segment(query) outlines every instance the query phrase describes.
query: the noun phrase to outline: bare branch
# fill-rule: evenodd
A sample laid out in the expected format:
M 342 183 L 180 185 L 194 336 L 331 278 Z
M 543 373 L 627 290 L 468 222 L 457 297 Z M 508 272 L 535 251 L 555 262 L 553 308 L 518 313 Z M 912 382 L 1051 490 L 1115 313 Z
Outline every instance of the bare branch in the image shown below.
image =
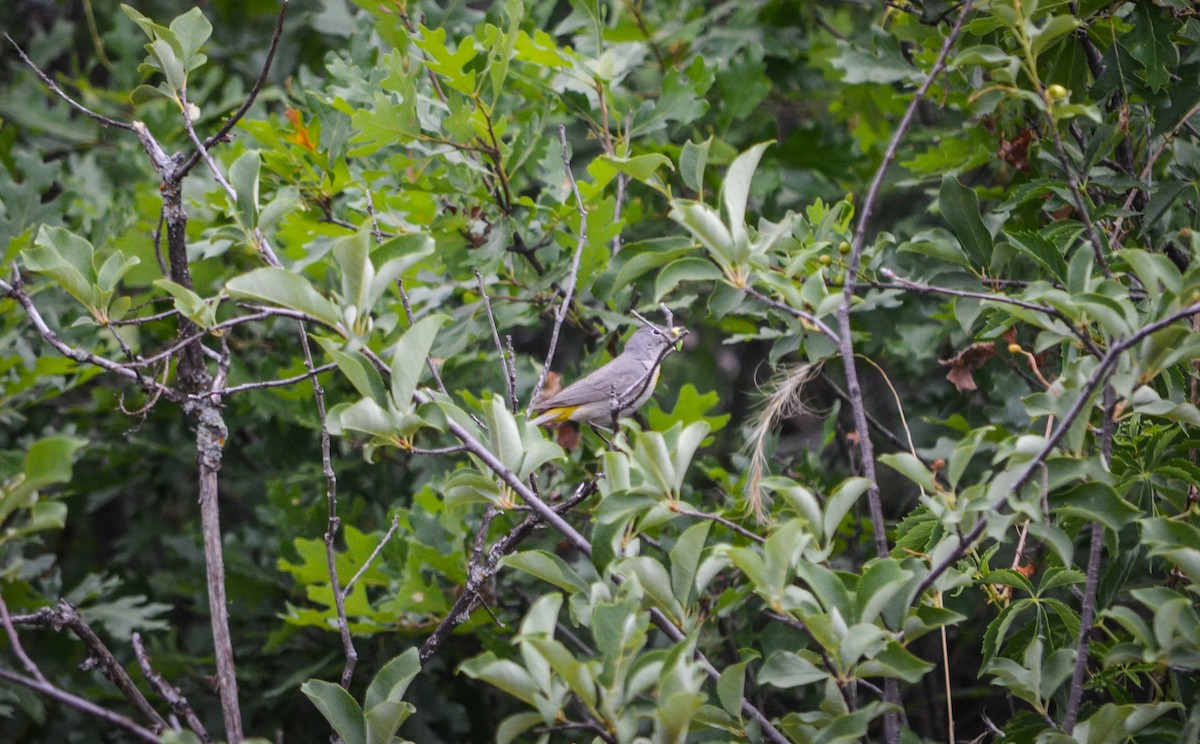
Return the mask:
M 0 679 L 15 684 L 21 685 L 126 731 L 143 741 L 158 744 L 161 740 L 157 734 L 139 725 L 128 717 L 115 713 L 96 704 L 65 691 L 46 681 L 24 676 L 5 669 L 0 669 Z
M 5 601 L 0 594 L 0 618 L 14 653 L 31 676 L 27 677 L 0 668 L 0 678 L 16 684 L 20 684 L 133 733 L 146 741 L 159 742 L 157 732 L 143 728 L 132 720 L 58 688 L 49 682 L 25 651 Z M 45 618 L 45 624 L 53 627 L 56 619 L 54 610 L 27 616 L 39 621 Z M 165 729 L 165 721 L 151 708 L 139 692 L 137 697 Z M 102 643 L 92 634 L 98 646 L 107 652 Z M 63 603 L 59 609 L 70 606 Z
M 0 619 L 3 623 L 4 628 L 14 652 L 26 670 L 32 677 L 41 682 L 46 682 L 46 679 L 38 667 L 25 652 L 8 610 L 7 604 L 0 593 Z
M 181 105 L 180 109 L 185 128 L 197 151 L 208 166 L 215 180 L 227 194 L 232 204 L 237 205 L 238 197 L 235 191 L 222 174 L 211 156 L 207 147 L 200 140 L 194 128 L 189 109 L 190 104 L 186 94 L 186 86 L 180 90 Z
M 217 132 L 206 140 L 202 148 L 190 156 L 179 168 L 178 175 L 182 177 L 191 171 L 199 161 L 201 154 L 223 140 L 251 107 L 265 84 L 281 37 L 290 0 L 281 0 L 280 12 L 273 33 L 261 73 L 247 97 L 240 107 L 225 123 Z
M 564 124 L 559 125 L 559 137 L 561 145 L 561 157 L 565 171 L 576 200 L 580 223 L 577 243 L 568 277 L 563 299 L 553 325 L 547 357 L 532 393 L 526 411 L 528 417 L 543 388 L 555 354 L 561 327 L 570 308 L 574 293 L 583 250 L 587 240 L 587 229 L 588 211 L 583 201 L 573 174 Z
M 917 90 L 896 129 L 864 199 L 847 260 L 842 302 L 837 313 L 839 336 L 838 348 L 843 361 L 847 387 L 861 454 L 863 475 L 871 482 L 867 494 L 877 556 L 885 557 L 890 553 L 880 493 L 876 476 L 873 447 L 857 370 L 850 317 L 856 283 L 868 229 L 885 176 L 912 121 L 921 102 L 945 66 L 948 56 L 973 8 L 973 0 L 966 0 L 957 20 L 944 40 L 938 55 L 921 86 Z M 888 711 L 884 720 L 884 738 L 888 744 L 899 742 L 899 726 L 896 712 Z M 889 678 L 885 683 L 885 702 L 899 704 L 899 690 L 895 680 Z
M 342 591 L 343 597 L 348 597 L 352 590 L 354 585 L 369 568 L 395 533 L 399 526 L 399 514 L 393 516 L 390 527 L 378 544 L 356 572 L 346 584 Z
M 719 524 L 746 538 L 758 543 L 762 543 L 766 540 L 759 535 L 719 515 L 702 512 L 685 507 L 678 503 L 666 504 L 667 509 L 683 516 L 711 521 Z
M 244 391 L 288 386 L 314 378 L 319 375 L 337 368 L 337 363 L 328 363 L 305 373 L 293 377 L 247 383 L 221 389 L 217 394 L 224 398 Z M 187 397 L 194 399 L 213 395 L 213 393 L 192 394 Z
M 792 316 L 812 326 L 835 343 L 840 343 L 840 336 L 826 324 L 814 315 L 767 296 L 747 284 L 742 290 L 749 295 L 769 306 Z
M 135 127 L 128 123 L 112 119 L 91 110 L 74 100 L 67 94 L 44 72 L 34 64 L 24 51 L 6 32 L 4 37 L 16 50 L 23 62 L 32 69 L 47 87 L 56 95 L 77 111 L 103 125 L 133 131 Z
M 1148 187 L 1150 178 L 1154 165 L 1169 143 L 1173 141 L 1179 129 L 1187 126 L 1190 119 L 1200 112 L 1200 102 L 1196 102 L 1183 116 L 1171 131 L 1164 134 L 1162 139 L 1149 156 L 1145 165 L 1140 173 L 1139 180 Z M 1115 250 L 1121 238 L 1122 227 L 1125 218 L 1122 214 L 1115 221 L 1109 236 L 1111 246 Z M 1137 197 L 1137 189 L 1130 191 L 1122 207 L 1123 210 L 1129 210 Z
M 508 396 L 512 412 L 516 413 L 519 408 L 515 387 L 515 373 L 514 360 L 509 358 L 502 344 L 482 275 L 477 268 L 474 272 L 482 302 L 496 348 L 504 370 Z
M 144 386 L 156 394 L 176 402 L 181 399 L 177 392 L 154 381 L 145 379 L 128 365 L 120 364 L 81 349 L 77 349 L 67 344 L 50 328 L 24 289 L 20 275 L 14 264 L 12 284 L 0 279 L 0 292 L 13 298 L 20 304 L 42 338 L 63 356 L 78 362 L 95 366 Z
M 1084 593 L 1081 604 L 1080 623 L 1076 646 L 1076 658 L 1068 693 L 1062 728 L 1068 735 L 1073 732 L 1083 695 L 1084 679 L 1087 667 L 1096 611 L 1097 591 L 1103 547 L 1104 527 L 1098 520 L 1091 523 L 1089 556 L 1087 564 Z M 1115 391 L 1110 383 L 1104 390 L 1104 405 L 1105 417 L 1101 435 L 1101 454 L 1105 464 L 1111 461 L 1116 399 Z
M 337 478 L 332 466 L 330 435 L 328 429 L 324 393 L 315 372 L 315 366 L 308 337 L 304 324 L 299 322 L 299 331 L 305 366 L 309 370 L 321 428 L 321 443 L 322 469 L 326 482 L 327 524 L 324 536 L 328 571 L 337 615 L 337 623 L 344 649 L 345 661 L 341 678 L 341 687 L 349 689 L 358 657 L 349 628 L 345 605 L 345 594 L 339 585 L 334 544 L 340 527 L 340 518 L 337 512 Z
M 1048 109 L 1046 113 L 1057 157 L 1063 171 L 1076 208 L 1083 223 L 1095 257 L 1104 275 L 1110 279 L 1114 276 L 1106 258 L 1100 237 L 1087 205 L 1087 201 L 1080 186 L 1079 181 L 1068 158 L 1055 120 Z M 1045 90 L 1040 81 L 1036 81 L 1039 95 L 1046 99 Z
M 1089 334 L 1058 309 L 1048 305 L 1042 305 L 1001 294 L 978 292 L 941 287 L 916 282 L 900 276 L 890 269 L 884 268 L 879 271 L 884 276 L 896 282 L 899 288 L 919 293 L 975 299 L 1011 305 L 1041 313 L 1058 320 L 1075 336 L 1092 356 L 1099 357 L 1104 354 L 1096 345 Z M 892 288 L 888 285 L 873 284 L 876 288 Z
M 146 650 L 140 634 L 134 631 L 131 639 L 136 658 L 143 675 L 176 715 L 182 717 L 187 723 L 189 727 L 204 744 L 210 744 L 212 740 L 202 723 L 181 691 L 172 685 L 153 669 L 150 657 Z
M 401 299 L 403 308 L 410 327 L 416 323 L 415 317 L 402 279 L 397 279 L 396 283 Z M 436 364 L 431 358 L 426 358 L 426 364 L 440 392 L 448 398 L 449 395 Z

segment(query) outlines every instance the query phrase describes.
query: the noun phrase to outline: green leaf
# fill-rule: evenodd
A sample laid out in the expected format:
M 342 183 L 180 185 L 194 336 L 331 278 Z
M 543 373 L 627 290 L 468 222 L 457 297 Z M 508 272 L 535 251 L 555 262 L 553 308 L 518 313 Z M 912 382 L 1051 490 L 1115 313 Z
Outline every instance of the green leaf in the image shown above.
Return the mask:
M 654 302 L 658 302 L 683 282 L 690 282 L 713 281 L 721 278 L 722 272 L 709 260 L 693 257 L 685 257 L 673 261 L 659 272 L 655 282 Z
M 938 489 L 933 473 L 917 458 L 908 452 L 897 452 L 879 456 L 881 462 L 896 470 L 922 488 L 928 493 L 936 493 Z
M 336 342 L 326 337 L 317 337 L 318 342 L 331 357 L 359 394 L 380 406 L 387 405 L 387 392 L 380 374 L 376 368 L 358 351 L 346 352 L 339 349 Z
M 695 581 L 696 573 L 711 524 L 707 520 L 694 525 L 683 532 L 670 552 L 671 580 L 672 590 L 675 597 L 683 606 L 689 606 L 694 601 L 696 592 Z
M 602 160 L 612 165 L 616 170 L 637 180 L 644 183 L 654 184 L 658 182 L 657 173 L 658 169 L 665 166 L 673 171 L 674 166 L 670 159 L 664 155 L 657 153 L 651 153 L 625 158 L 606 155 L 602 156 Z
M 572 568 L 564 560 L 553 554 L 542 550 L 530 550 L 505 556 L 500 562 L 501 566 L 515 568 L 552 584 L 570 593 L 588 593 L 588 583 Z
M 496 731 L 496 744 L 510 744 L 519 738 L 523 733 L 536 726 L 545 725 L 546 721 L 541 714 L 533 712 L 526 712 L 512 715 L 504 719 Z
M 354 235 L 345 237 L 336 242 L 332 251 L 340 270 L 342 299 L 346 307 L 355 308 L 357 317 L 363 317 L 369 314 L 371 308 L 367 301 L 371 285 L 375 277 L 374 267 L 370 258 L 371 232 L 369 223 L 365 223 Z
M 499 659 L 491 651 L 460 664 L 459 672 L 471 678 L 484 681 L 528 704 L 535 705 L 539 689 L 537 683 L 528 671 L 512 661 Z
M 421 671 L 418 649 L 414 647 L 391 660 L 378 672 L 368 688 L 364 701 L 367 744 L 390 744 L 395 733 L 415 708 L 402 700 L 410 683 Z
M 871 659 L 864 661 L 859 668 L 859 675 L 866 677 L 878 676 L 899 679 L 910 684 L 916 684 L 926 674 L 933 669 L 935 665 L 918 658 L 897 642 L 888 642 L 885 648 Z
M 169 293 L 174 300 L 174 306 L 179 313 L 193 321 L 202 329 L 207 329 L 217 322 L 215 316 L 216 310 L 215 305 L 204 301 L 198 294 L 168 279 L 158 279 L 153 284 Z
M 759 685 L 770 685 L 785 689 L 811 685 L 829 679 L 828 671 L 802 656 L 790 651 L 777 651 L 769 657 L 758 674 Z
M 707 140 L 698 144 L 690 140 L 683 146 L 679 160 L 679 170 L 684 184 L 698 194 L 703 201 L 703 177 L 710 149 L 714 139 L 710 136 Z
M 1084 23 L 1078 19 L 1066 14 L 1053 16 L 1046 21 L 1040 28 L 1034 27 L 1030 37 L 1032 52 L 1035 56 L 1039 55 L 1062 37 L 1074 31 Z
M 831 494 L 825 508 L 821 527 L 826 541 L 831 541 L 833 537 L 845 516 L 857 501 L 859 497 L 869 489 L 871 482 L 864 478 L 854 477 L 844 480 Z
M 93 265 L 94 247 L 86 239 L 60 227 L 48 227 L 44 225 L 39 230 L 33 247 L 22 252 L 22 260 L 30 270 L 48 275 L 57 282 L 82 304 L 91 309 L 96 308 L 97 298 L 93 283 L 95 274 Z
M 856 591 L 857 617 L 858 621 L 864 623 L 873 623 L 907 584 L 913 576 L 912 572 L 901 567 L 897 560 L 890 558 L 882 558 L 871 563 L 860 580 Z M 904 615 L 893 611 L 886 614 L 893 623 Z
M 1012 245 L 1028 256 L 1032 258 L 1050 274 L 1052 278 L 1061 283 L 1066 283 L 1067 266 L 1063 255 L 1055 244 L 1036 232 L 1025 230 L 1016 230 L 1005 233 Z
M 735 244 L 733 236 L 716 211 L 701 203 L 675 199 L 672 203 L 670 217 L 689 231 L 702 247 L 706 249 L 727 274 L 733 269 L 742 265 L 745 259 L 739 260 L 735 252 Z
M 722 186 L 721 196 L 729 222 L 729 229 L 733 244 L 734 254 L 740 262 L 744 260 L 744 255 L 748 248 L 745 214 L 753 177 L 763 153 L 773 142 L 769 141 L 755 145 L 738 156 L 730 166 Z
M 722 708 L 732 716 L 740 718 L 745 684 L 746 668 L 751 661 L 747 660 L 726 667 L 721 673 L 717 683 L 717 692 Z
M 414 647 L 389 661 L 377 673 L 367 690 L 364 702 L 368 710 L 382 702 L 390 700 L 394 701 L 402 699 L 410 683 L 421 671 L 418 649 Z
M 247 150 L 234 162 L 229 171 L 230 183 L 237 196 L 237 216 L 239 223 L 249 234 L 258 226 L 259 206 L 259 190 L 260 156 L 257 150 Z
M 984 268 L 989 266 L 993 248 L 992 237 L 984 225 L 979 212 L 978 199 L 974 191 L 962 185 L 955 176 L 948 174 L 943 178 L 939 198 L 939 204 L 943 215 L 953 230 L 966 254 L 975 268 Z
M 186 84 L 186 77 L 183 63 L 178 57 L 172 44 L 161 38 L 153 41 L 146 47 L 154 63 L 154 67 L 160 71 L 166 79 L 166 84 L 177 94 Z
M 1117 532 L 1143 514 L 1136 506 L 1121 498 L 1110 485 L 1096 482 L 1082 484 L 1063 493 L 1054 501 L 1054 511 L 1079 515 L 1089 520 L 1099 521 L 1110 530 Z
M 345 689 L 339 685 L 316 679 L 310 679 L 301 686 L 301 690 L 314 704 L 326 719 L 335 732 L 348 744 L 367 744 L 366 727 L 361 708 Z
M 30 445 L 25 455 L 22 474 L 8 482 L 0 480 L 0 523 L 4 522 L 17 509 L 33 505 L 32 501 L 39 490 L 47 486 L 71 481 L 73 473 L 72 463 L 76 452 L 87 444 L 86 440 L 70 437 L 56 436 L 37 440 Z
M 488 69 L 493 95 L 493 101 L 498 101 L 503 91 L 504 84 L 508 75 L 510 62 L 513 56 L 516 43 L 520 30 L 520 26 L 525 14 L 525 4 L 519 0 L 507 0 L 503 7 L 504 13 L 508 20 L 508 24 L 505 30 L 491 47 L 489 54 Z
M 213 27 L 198 7 L 192 9 L 174 19 L 169 26 L 178 41 L 185 66 L 188 71 L 194 70 L 206 61 L 205 55 L 198 54 L 199 50 L 212 34 Z
M 263 267 L 227 281 L 226 288 L 231 295 L 266 302 L 303 313 L 336 330 L 341 330 L 341 315 L 336 305 L 316 291 L 306 279 L 285 269 L 273 267 Z
M 648 556 L 637 556 L 620 560 L 617 564 L 617 570 L 626 576 L 636 575 L 640 584 L 645 590 L 647 598 L 662 611 L 677 622 L 682 622 L 684 618 L 683 607 L 673 594 L 671 577 L 665 567 L 657 560 Z
M 433 315 L 422 319 L 412 326 L 397 342 L 391 368 L 391 393 L 394 404 L 402 409 L 406 409 L 411 406 L 416 387 L 438 331 L 450 318 L 445 315 Z
M 140 259 L 132 256 L 126 256 L 118 251 L 108 257 L 97 272 L 96 282 L 101 292 L 108 296 L 114 291 L 118 283 L 128 270 L 140 263 Z

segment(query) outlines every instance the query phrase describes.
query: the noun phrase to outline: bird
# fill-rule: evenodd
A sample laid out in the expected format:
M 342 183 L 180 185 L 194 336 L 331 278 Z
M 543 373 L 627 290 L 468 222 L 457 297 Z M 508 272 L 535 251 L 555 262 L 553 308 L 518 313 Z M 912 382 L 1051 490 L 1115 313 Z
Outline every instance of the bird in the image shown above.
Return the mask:
M 672 326 L 668 328 L 648 325 L 637 330 L 617 357 L 585 377 L 545 400 L 539 400 L 533 407 L 536 414 L 531 423 L 539 425 L 572 421 L 608 430 L 614 429 L 616 420 L 630 415 L 639 408 L 651 397 L 658 379 L 661 362 L 687 332 L 685 328 Z

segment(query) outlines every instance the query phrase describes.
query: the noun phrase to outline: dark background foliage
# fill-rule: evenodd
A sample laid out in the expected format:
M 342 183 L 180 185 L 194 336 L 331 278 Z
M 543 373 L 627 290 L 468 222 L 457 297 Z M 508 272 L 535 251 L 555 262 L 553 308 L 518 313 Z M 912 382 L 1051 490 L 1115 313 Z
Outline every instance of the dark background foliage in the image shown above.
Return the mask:
M 535 709 L 521 740 L 580 741 L 564 721 L 595 723 L 613 740 L 670 735 L 667 693 L 696 706 L 692 740 L 761 735 L 673 642 L 653 629 L 635 664 L 667 669 L 618 713 L 589 711 L 576 690 L 537 707 L 495 678 L 500 660 L 527 666 L 544 594 L 566 594 L 558 638 L 578 660 L 604 666 L 602 589 L 641 619 L 657 599 L 651 579 L 686 562 L 672 550 L 696 523 L 712 583 L 678 595 L 680 623 L 720 671 L 750 661 L 745 677 L 722 677 L 794 741 L 893 737 L 882 701 L 894 680 L 904 739 L 947 741 L 946 690 L 952 690 L 957 738 L 1081 740 L 1195 741 L 1200 722 L 1194 675 L 1200 638 L 1197 610 L 1194 317 L 1200 20 L 1187 2 L 996 2 L 973 10 L 942 71 L 935 59 L 965 7 L 952 3 L 680 2 L 449 4 L 327 0 L 292 4 L 267 83 L 248 114 L 212 154 L 239 194 L 236 207 L 202 163 L 183 184 L 193 290 L 225 321 L 248 312 L 237 300 L 297 310 L 293 297 L 248 293 L 234 280 L 262 267 L 265 241 L 285 267 L 327 297 L 343 293 L 349 242 L 408 236 L 366 252 L 377 271 L 388 257 L 421 256 L 400 275 L 416 319 L 447 314 L 431 352 L 449 393 L 413 431 L 356 428 L 344 406 L 367 397 L 332 349 L 372 349 L 389 364 L 410 322 L 395 288 L 377 298 L 362 334 L 309 321 L 318 364 L 342 363 L 320 377 L 329 401 L 341 531 L 335 539 L 343 585 L 399 520 L 346 612 L 359 659 L 349 691 L 359 701 L 380 668 L 428 639 L 463 591 L 478 530 L 492 543 L 525 518 L 510 490 L 475 456 L 420 452 L 458 444 L 445 422 L 470 415 L 491 424 L 478 438 L 501 452 L 490 395 L 504 401 L 507 383 L 474 272 L 516 354 L 516 394 L 523 405 L 534 389 L 563 295 L 574 287 L 554 365 L 568 383 L 618 351 L 633 309 L 661 321 L 661 298 L 690 333 L 625 442 L 648 453 L 658 430 L 677 454 L 681 427 L 703 421 L 713 429 L 672 490 L 650 493 L 656 458 L 629 456 L 634 482 L 622 492 L 592 431 L 531 478 L 545 500 L 559 503 L 585 482 L 601 490 L 567 517 L 611 564 L 546 528 L 521 545 L 527 560 L 559 560 L 592 594 L 519 563 L 495 574 L 470 620 L 440 646 L 403 697 L 416 711 L 399 732 L 410 741 L 483 741 Z M 12 489 L 35 442 L 55 437 L 73 467 L 40 497 L 66 505 L 65 522 L 0 542 L 2 596 L 14 615 L 69 600 L 137 677 L 129 633 L 143 634 L 157 670 L 183 691 L 216 739 L 221 739 L 196 478 L 196 421 L 124 379 L 67 360 L 47 345 L 14 295 L 0 301 L 0 475 Z M 246 733 L 286 742 L 323 738 L 329 727 L 306 680 L 338 680 L 345 663 L 322 538 L 329 527 L 319 416 L 308 380 L 223 397 L 225 441 L 219 488 L 231 631 Z M 160 176 L 132 133 L 98 125 L 58 100 L 5 43 L 0 57 L 0 250 L 47 324 L 69 344 L 120 363 L 176 342 L 180 314 L 121 328 L 121 339 L 28 259 L 57 226 L 87 238 L 98 256 L 138 257 L 116 290 L 135 318 L 180 308 L 159 281 Z M 121 121 L 142 120 L 167 152 L 193 152 L 176 100 L 137 88 L 163 81 L 145 62 L 147 35 L 118 5 L 16 1 L 0 8 L 0 27 L 79 103 Z M 199 3 L 213 31 L 186 86 L 201 137 L 213 133 L 245 98 L 262 69 L 279 8 L 272 2 Z M 278 316 L 206 336 L 208 348 L 228 352 L 230 386 L 304 374 L 295 322 Z M 8 683 L 0 684 L 0 738 L 26 741 L 124 740 L 97 719 Z M 79 669 L 89 650 L 68 633 L 20 626 L 22 646 L 54 685 L 128 714 L 123 696 L 97 672 Z M 768 421 L 769 515 L 759 521 L 746 501 L 753 437 L 776 380 L 804 362 L 821 369 L 803 390 L 807 410 Z M 796 539 L 777 597 L 749 555 L 773 550 L 720 521 L 679 517 L 679 508 L 729 520 L 759 538 Z M 833 327 L 846 281 L 857 283 L 851 328 L 862 395 L 847 386 L 845 357 L 812 321 Z M 932 70 L 936 76 L 884 177 L 870 225 L 856 224 L 905 109 Z M 702 231 L 698 202 L 729 227 L 749 230 L 746 256 Z M 561 125 L 588 217 L 586 241 L 559 149 Z M 164 26 L 188 7 L 138 2 L 136 11 Z M 801 488 L 833 523 L 827 531 L 783 492 Z M 877 555 L 872 503 L 879 503 L 891 555 Z M 860 610 L 875 597 L 884 612 L 853 623 L 839 597 Z M 1082 616 L 1098 626 L 1075 674 Z M 880 469 L 868 491 L 863 447 L 868 434 Z M 649 599 L 611 582 L 609 571 L 637 576 Z M 878 643 L 843 661 L 838 650 L 876 632 Z M 855 396 L 876 423 L 864 433 L 851 413 Z M 534 429 L 521 428 L 517 452 L 535 452 Z M 745 226 L 727 199 L 745 188 Z M 598 550 L 607 539 L 645 562 Z M 738 156 L 769 140 L 757 166 Z M 258 163 L 250 191 L 233 174 Z M 6 529 L 33 519 L 24 509 L 7 516 Z

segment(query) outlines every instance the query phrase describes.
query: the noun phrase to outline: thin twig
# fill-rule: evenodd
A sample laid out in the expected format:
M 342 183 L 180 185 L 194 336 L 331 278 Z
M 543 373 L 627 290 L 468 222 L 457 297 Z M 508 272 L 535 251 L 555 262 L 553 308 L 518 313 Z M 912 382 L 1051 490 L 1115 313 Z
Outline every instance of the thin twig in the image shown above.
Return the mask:
M 1089 354 L 1098 358 L 1104 353 L 1097 347 L 1089 334 L 1058 309 L 1048 305 L 1043 305 L 1012 297 L 1003 294 L 978 292 L 941 287 L 917 282 L 903 277 L 886 267 L 880 270 L 880 274 L 897 283 L 896 287 L 876 283 L 872 286 L 883 289 L 897 288 L 924 294 L 934 294 L 955 297 L 974 299 L 1010 305 L 1041 313 L 1060 321 L 1079 340 Z
M 139 633 L 133 632 L 131 639 L 133 648 L 140 668 L 145 678 L 169 706 L 176 716 L 182 717 L 191 729 L 204 744 L 211 744 L 211 738 L 202 723 L 181 691 L 170 683 L 153 669 L 150 657 Z
M 576 200 L 580 223 L 577 242 L 563 298 L 553 325 L 547 357 L 532 393 L 526 411 L 527 417 L 538 400 L 553 362 L 561 327 L 570 308 L 574 293 L 583 250 L 587 240 L 588 211 L 580 194 L 573 172 L 564 125 L 559 125 L 559 137 L 561 145 L 561 157 L 565 171 Z
M 92 365 L 113 373 L 139 384 L 149 385 L 155 393 L 176 402 L 181 399 L 177 392 L 151 380 L 146 380 L 128 365 L 122 365 L 87 351 L 75 348 L 65 343 L 48 325 L 24 289 L 20 275 L 14 267 L 13 280 L 11 284 L 0 279 L 0 292 L 13 298 L 20 304 L 42 338 L 63 356 L 78 362 Z
M 698 511 L 675 504 L 667 504 L 666 508 L 682 516 L 713 521 L 757 543 L 764 543 L 766 539 L 722 516 Z
M 410 327 L 416 323 L 415 316 L 402 279 L 398 278 L 395 282 L 401 298 L 403 308 Z M 432 358 L 426 358 L 426 364 L 439 390 L 444 396 L 450 397 L 436 364 Z
M 364 194 L 368 212 L 371 219 L 372 227 L 372 233 L 375 239 L 377 245 L 382 244 L 384 240 L 384 236 L 379 225 L 379 220 L 376 213 L 370 189 L 364 189 Z M 356 229 L 350 224 L 351 229 Z
M 389 528 L 380 541 L 360 567 L 342 589 L 342 594 L 344 598 L 349 596 L 355 584 L 366 571 L 367 571 L 397 530 L 399 526 L 399 513 L 393 516 Z
M 165 723 L 138 692 L 137 696 L 143 705 L 134 705 L 144 712 L 143 707 L 150 709 L 151 716 L 161 727 L 154 731 L 143 728 L 129 718 L 113 712 L 58 688 L 48 681 L 38 667 L 26 653 L 2 595 L 0 595 L 0 618 L 14 653 L 31 676 L 27 677 L 0 668 L 0 678 L 27 687 L 129 731 L 148 741 L 158 742 L 157 731 L 163 730 Z M 40 620 L 44 617 L 48 626 L 68 624 L 56 611 L 41 611 L 30 617 Z M 106 652 L 102 642 L 95 638 L 96 644 Z M 63 603 L 58 610 L 70 606 Z
M 1200 112 L 1200 102 L 1196 102 L 1183 116 L 1179 122 L 1171 131 L 1166 133 L 1150 155 L 1139 176 L 1139 180 L 1148 187 L 1149 179 L 1157 160 L 1165 150 L 1167 146 L 1174 138 L 1179 129 L 1186 125 L 1191 117 Z M 1109 234 L 1109 241 L 1114 251 L 1118 245 L 1125 216 L 1121 215 L 1115 221 L 1112 229 Z M 1123 210 L 1129 210 L 1136 199 L 1137 189 L 1132 189 L 1128 195 L 1123 205 Z
M 515 369 L 513 369 L 513 360 L 509 359 L 502 344 L 482 275 L 476 268 L 474 272 L 477 282 L 478 289 L 489 325 L 494 343 L 500 358 L 505 375 L 505 379 L 510 407 L 513 413 L 518 412 L 519 406 L 514 383 L 515 377 Z
M 177 316 L 181 313 L 176 309 L 173 308 L 169 310 L 147 316 L 124 318 L 120 320 L 110 320 L 109 325 L 118 327 L 125 326 L 143 325 L 152 322 Z
M 104 125 L 131 131 L 135 128 L 131 124 L 109 118 L 91 110 L 74 100 L 67 94 L 44 72 L 28 57 L 24 51 L 6 32 L 4 37 L 16 50 L 21 59 L 29 66 L 52 92 L 67 103 L 73 108 L 88 117 Z
M 28 673 L 35 679 L 41 682 L 47 681 L 35 662 L 28 656 L 24 649 L 11 617 L 6 603 L 0 593 L 0 617 L 14 653 Z
M 868 423 L 874 430 L 888 440 L 892 445 L 901 450 L 909 449 L 909 445 L 898 435 L 885 426 L 877 417 L 868 411 L 866 412 Z M 849 395 L 836 384 L 829 375 L 822 371 L 819 377 L 843 403 L 850 404 Z
M 852 693 L 847 684 L 842 679 L 842 672 L 822 644 L 813 638 L 812 645 L 821 657 L 823 664 L 841 693 L 849 711 L 853 712 L 857 707 Z M 804 623 L 790 616 L 779 612 L 769 611 L 763 613 L 769 618 L 803 634 L 812 638 L 811 632 Z
M 790 315 L 811 325 L 835 343 L 840 343 L 839 334 L 814 315 L 798 308 L 794 308 L 783 302 L 774 299 L 762 293 L 747 284 L 742 288 L 744 292 L 767 305 Z
M 514 348 L 512 335 L 505 335 L 507 359 L 506 367 L 507 381 L 507 386 L 512 396 L 510 402 L 514 414 L 519 408 L 519 401 L 516 399 L 515 394 L 517 381 L 516 376 L 516 356 Z
M 180 109 L 185 128 L 196 149 L 210 169 L 214 179 L 222 188 L 228 196 L 232 205 L 237 205 L 238 197 L 234 189 L 223 176 L 204 143 L 200 139 L 195 131 L 189 110 L 190 105 L 186 93 L 186 85 L 180 91 Z
M 281 0 L 280 10 L 260 75 L 246 98 L 238 109 L 217 132 L 205 141 L 203 150 L 211 149 L 214 145 L 224 140 L 233 128 L 248 111 L 255 101 L 258 95 L 265 84 L 282 35 L 284 23 L 290 0 Z M 201 156 L 200 152 L 194 152 L 179 168 L 179 177 L 186 175 L 197 163 Z
M 1076 658 L 1062 724 L 1063 731 L 1070 735 L 1074 729 L 1082 698 L 1095 616 L 1100 569 L 1103 547 L 1104 527 L 1098 520 L 1091 523 L 1090 545 L 1084 593 L 1081 605 L 1079 631 L 1076 646 Z M 1112 384 L 1105 387 L 1104 396 L 1105 418 L 1101 433 L 1101 452 L 1104 466 L 1108 467 L 1111 459 L 1116 397 Z
M 1049 122 L 1049 126 L 1057 157 L 1065 176 L 1077 210 L 1084 225 L 1095 256 L 1104 275 L 1110 279 L 1114 276 L 1104 254 L 1103 246 L 1077 177 L 1068 159 L 1056 121 L 1048 109 L 1046 113 Z M 1039 80 L 1037 86 L 1045 101 L 1044 89 Z
M 71 630 L 85 645 L 98 664 L 104 676 L 114 683 L 132 705 L 149 723 L 151 729 L 157 733 L 167 728 L 167 723 L 146 699 L 128 674 L 123 666 L 74 607 L 65 601 L 60 601 L 56 609 L 60 622 Z
M 91 716 L 124 730 L 143 741 L 158 744 L 161 740 L 159 735 L 141 726 L 129 718 L 104 708 L 90 701 L 67 692 L 45 681 L 25 676 L 0 668 L 0 680 L 24 686 Z
M 291 377 L 278 379 L 254 382 L 224 388 L 218 393 L 222 397 L 228 397 L 232 395 L 250 390 L 289 386 L 315 377 L 319 375 L 337 368 L 337 363 L 327 363 L 308 372 Z M 211 397 L 212 393 L 191 395 L 187 396 L 194 399 L 207 395 Z
M 340 518 L 337 512 L 337 478 L 332 466 L 331 443 L 327 422 L 324 392 L 315 373 L 315 367 L 307 332 L 301 322 L 299 329 L 305 366 L 309 370 L 320 423 L 322 468 L 326 483 L 327 521 L 324 539 L 330 584 L 334 599 L 338 628 L 343 645 L 345 661 L 341 678 L 341 687 L 349 689 L 358 657 L 349 628 L 345 605 L 345 596 L 339 585 L 334 544 L 340 527 Z
M 428 448 L 410 447 L 405 451 L 418 455 L 430 455 L 435 456 L 453 454 L 465 451 L 466 447 L 459 445 L 440 448 Z

